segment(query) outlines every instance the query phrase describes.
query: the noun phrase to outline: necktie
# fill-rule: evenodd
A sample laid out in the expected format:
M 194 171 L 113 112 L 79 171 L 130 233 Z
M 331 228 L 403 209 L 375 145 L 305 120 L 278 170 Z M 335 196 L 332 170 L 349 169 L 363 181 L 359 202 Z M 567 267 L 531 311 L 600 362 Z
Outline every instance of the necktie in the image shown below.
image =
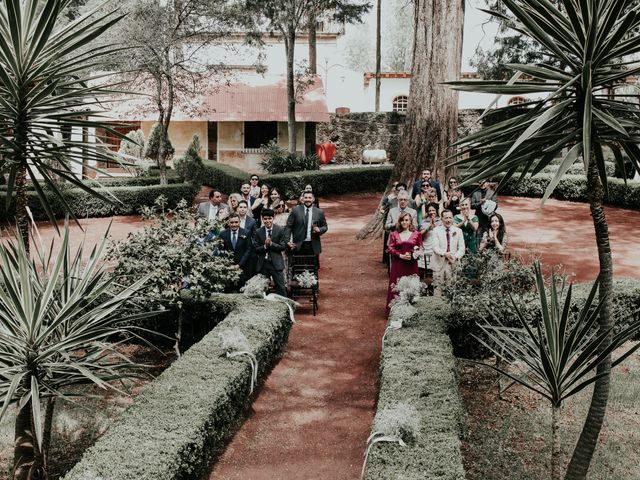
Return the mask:
M 446 252 L 449 253 L 450 251 L 450 240 L 451 240 L 450 236 L 450 232 L 449 228 L 446 228 L 446 234 L 447 244 L 447 248 Z
M 270 229 L 268 230 L 267 231 L 267 238 L 271 238 L 272 232 L 272 230 Z
M 236 231 L 232 231 L 232 237 L 231 242 L 232 240 L 232 246 L 234 250 L 236 249 L 237 239 L 237 233 Z
M 310 218 L 310 209 L 306 207 L 305 208 L 305 223 L 306 235 L 305 240 L 310 240 L 311 235 Z

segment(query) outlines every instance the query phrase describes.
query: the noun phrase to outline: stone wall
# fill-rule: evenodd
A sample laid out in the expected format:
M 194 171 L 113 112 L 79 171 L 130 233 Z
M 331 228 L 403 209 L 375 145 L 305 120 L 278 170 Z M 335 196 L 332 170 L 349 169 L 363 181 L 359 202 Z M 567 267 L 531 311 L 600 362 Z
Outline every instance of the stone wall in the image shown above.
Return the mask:
M 362 151 L 366 149 L 386 149 L 389 160 L 393 163 L 398 153 L 406 114 L 394 112 L 362 112 L 364 113 L 330 114 L 330 122 L 317 124 L 316 142 L 320 144 L 325 143 L 332 143 L 336 145 L 336 162 L 344 164 L 360 164 L 362 160 Z M 479 129 L 478 119 L 482 110 L 460 110 L 459 115 L 459 135 L 466 135 Z

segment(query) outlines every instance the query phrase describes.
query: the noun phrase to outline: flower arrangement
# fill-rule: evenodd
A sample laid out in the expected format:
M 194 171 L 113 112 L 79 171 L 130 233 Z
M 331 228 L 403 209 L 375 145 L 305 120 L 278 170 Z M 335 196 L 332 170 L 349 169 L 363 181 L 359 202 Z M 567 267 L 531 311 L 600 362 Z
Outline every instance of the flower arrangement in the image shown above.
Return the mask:
M 376 417 L 374 421 L 374 426 L 375 430 L 368 438 L 361 478 L 364 478 L 368 456 L 373 445 L 380 442 L 390 442 L 397 443 L 403 447 L 412 442 L 418 436 L 420 429 L 420 417 L 416 408 L 410 404 L 402 402 L 393 407 L 383 409 Z
M 394 290 L 399 293 L 399 297 L 400 301 L 404 301 L 410 304 L 415 303 L 416 299 L 424 293 L 426 286 L 423 284 L 418 275 L 413 275 L 409 276 L 405 276 L 400 278 L 394 286 Z
M 318 281 L 316 277 L 312 272 L 306 270 L 301 273 L 294 276 L 294 280 L 298 282 L 299 286 L 303 288 L 312 288 L 318 284 Z
M 261 274 L 257 274 L 250 278 L 246 283 L 240 290 L 245 296 L 253 298 L 263 298 L 265 292 L 269 289 L 270 285 L 270 279 L 265 276 Z
M 250 343 L 246 337 L 237 326 L 232 329 L 225 330 L 218 333 L 221 342 L 221 346 L 227 358 L 231 358 L 243 356 L 249 359 L 252 369 L 250 390 L 250 394 L 253 394 L 254 387 L 257 382 L 258 366 L 258 362 L 255 356 L 251 351 Z

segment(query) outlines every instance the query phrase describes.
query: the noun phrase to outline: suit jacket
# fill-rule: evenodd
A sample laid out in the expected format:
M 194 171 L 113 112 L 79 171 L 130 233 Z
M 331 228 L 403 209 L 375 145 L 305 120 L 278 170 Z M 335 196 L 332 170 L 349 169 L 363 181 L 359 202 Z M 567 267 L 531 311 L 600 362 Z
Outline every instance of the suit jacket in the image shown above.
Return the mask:
M 438 201 L 442 201 L 442 191 L 440 183 L 438 181 L 431 179 L 429 183 L 431 187 L 436 189 L 437 193 L 437 197 Z M 423 182 L 420 178 L 420 180 L 415 181 L 412 189 L 412 193 L 411 198 L 414 199 L 417 195 L 421 193 L 421 186 Z
M 268 254 L 273 265 L 276 270 L 284 270 L 284 260 L 281 253 L 285 250 L 288 237 L 288 233 L 286 229 L 280 226 L 274 224 L 272 228 L 272 236 L 271 234 L 272 243 L 270 247 L 265 247 L 266 233 L 266 228 L 263 226 L 255 230 L 252 240 L 253 244 L 253 249 L 257 257 L 256 262 L 256 271 L 259 273 L 266 259 L 265 256 Z
M 302 205 L 298 205 L 291 211 L 287 220 L 287 226 L 292 237 L 297 249 L 299 249 L 306 238 L 307 226 L 305 223 L 305 207 Z M 311 230 L 311 242 L 314 253 L 317 255 L 321 253 L 321 245 L 320 236 L 324 234 L 328 229 L 325 217 L 323 211 L 312 205 L 311 210 L 311 222 L 316 224 L 320 230 L 317 233 Z
M 211 206 L 211 203 L 208 201 L 199 204 L 197 211 L 198 216 L 203 218 L 208 219 Z M 218 220 L 222 219 L 229 215 L 230 210 L 227 204 L 220 203 L 217 215 Z
M 386 219 L 385 229 L 390 231 L 394 230 L 401 212 L 399 206 L 394 208 L 390 209 Z M 405 212 L 411 215 L 414 227 L 418 228 L 417 221 L 417 212 L 415 209 L 407 207 L 405 210 Z
M 433 244 L 433 254 L 431 260 L 432 270 L 439 271 L 444 267 L 447 261 L 444 256 L 447 250 L 446 228 L 442 224 L 434 229 L 432 234 Z M 465 248 L 463 233 L 461 229 L 452 225 L 450 228 L 450 252 L 458 261 L 464 256 Z
M 244 229 L 247 230 L 249 236 L 253 236 L 253 232 L 257 225 L 255 219 L 251 217 L 250 217 L 247 212 L 247 216 L 245 218 L 245 224 Z
M 234 263 L 244 270 L 249 266 L 252 248 L 251 237 L 250 233 L 245 229 L 239 227 L 236 244 L 236 248 L 234 250 L 231 238 L 231 229 L 226 229 L 221 232 L 219 236 L 223 243 L 223 249 L 230 252 L 233 252 Z

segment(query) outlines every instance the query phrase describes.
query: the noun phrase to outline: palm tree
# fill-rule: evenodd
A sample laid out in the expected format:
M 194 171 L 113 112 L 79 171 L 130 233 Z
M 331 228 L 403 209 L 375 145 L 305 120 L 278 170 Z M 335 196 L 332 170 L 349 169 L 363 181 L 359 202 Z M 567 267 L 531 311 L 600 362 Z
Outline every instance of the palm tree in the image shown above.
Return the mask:
M 517 361 L 525 367 L 519 372 L 491 364 L 477 363 L 495 370 L 547 399 L 552 405 L 552 441 L 551 480 L 560 480 L 561 474 L 559 424 L 560 409 L 564 400 L 579 392 L 598 379 L 597 375 L 592 375 L 594 369 L 616 349 L 635 336 L 640 328 L 640 320 L 632 321 L 622 330 L 614 335 L 606 348 L 600 349 L 611 331 L 596 331 L 595 326 L 603 305 L 602 299 L 596 303 L 595 299 L 599 283 L 595 282 L 585 303 L 578 314 L 571 314 L 572 285 L 568 289 L 563 303 L 561 302 L 562 290 L 557 287 L 561 282 L 556 275 L 552 275 L 548 295 L 545 289 L 544 278 L 539 262 L 535 262 L 534 266 L 540 305 L 541 317 L 530 326 L 512 296 L 511 301 L 521 323 L 521 328 L 506 327 L 498 321 L 498 325 L 479 325 L 490 341 L 475 337 L 507 365 Z M 611 366 L 618 365 L 639 348 L 640 342 L 636 344 L 614 361 Z
M 459 147 L 457 163 L 470 171 L 466 184 L 504 172 L 502 183 L 518 174 L 518 180 L 539 172 L 559 155 L 562 160 L 543 197 L 543 204 L 569 167 L 580 157 L 584 163 L 588 187 L 588 198 L 594 226 L 600 267 L 600 297 L 603 302 L 598 323 L 602 332 L 609 332 L 612 324 L 611 315 L 612 265 L 608 228 L 602 203 L 608 191 L 603 150 L 605 146 L 611 149 L 618 164 L 624 169 L 623 151 L 631 160 L 636 170 L 640 171 L 639 127 L 640 111 L 638 103 L 610 95 L 614 86 L 629 76 L 640 72 L 640 66 L 631 59 L 640 49 L 640 3 L 627 0 L 562 0 L 557 4 L 544 0 L 504 0 L 504 4 L 515 18 L 507 18 L 518 31 L 540 44 L 548 62 L 532 65 L 509 65 L 517 74 L 509 81 L 462 81 L 450 83 L 458 90 L 514 95 L 543 94 L 542 98 L 529 100 L 523 105 L 515 105 L 497 110 L 507 118 L 454 144 Z M 598 367 L 592 400 L 586 420 L 572 457 L 566 479 L 585 479 L 603 421 L 609 396 L 611 360 L 609 356 Z M 600 348 L 604 351 L 608 348 L 610 337 L 606 337 Z
M 108 201 L 113 201 L 87 185 L 72 172 L 74 164 L 90 168 L 87 163 L 90 159 L 114 163 L 115 157 L 93 142 L 78 140 L 95 128 L 105 128 L 104 122 L 92 121 L 91 116 L 99 116 L 104 110 L 98 107 L 100 100 L 113 93 L 109 86 L 99 85 L 101 78 L 92 78 L 90 72 L 101 68 L 107 55 L 115 51 L 111 46 L 90 47 L 89 43 L 101 35 L 121 18 L 113 12 L 98 16 L 91 12 L 65 25 L 64 10 L 71 0 L 5 0 L 0 3 L 0 175 L 7 175 L 7 209 L 15 192 L 17 225 L 28 251 L 27 179 L 31 180 L 39 198 L 51 222 L 55 223 L 55 218 L 43 187 L 50 189 L 67 211 L 73 215 L 73 210 L 55 182 L 57 177 Z M 117 132 L 107 127 L 114 135 L 119 136 Z
M 145 277 L 127 287 L 119 286 L 104 265 L 102 255 L 107 239 L 106 233 L 101 243 L 93 248 L 88 259 L 82 258 L 83 244 L 73 253 L 69 246 L 69 227 L 66 223 L 59 251 L 55 257 L 51 254 L 53 247 L 45 252 L 37 248 L 36 260 L 30 260 L 21 235 L 7 244 L 0 243 L 0 362 L 2 374 L 0 378 L 0 420 L 12 404 L 19 408 L 15 426 L 14 479 L 46 478 L 45 458 L 51 425 L 50 418 L 44 419 L 42 413 L 45 404 L 57 398 L 67 398 L 69 387 L 85 384 L 94 384 L 102 388 L 115 388 L 110 381 L 140 375 L 140 365 L 134 364 L 115 351 L 109 340 L 115 336 L 130 335 L 133 331 L 131 325 L 139 319 L 147 317 L 153 313 L 134 311 L 126 305 L 149 278 Z

